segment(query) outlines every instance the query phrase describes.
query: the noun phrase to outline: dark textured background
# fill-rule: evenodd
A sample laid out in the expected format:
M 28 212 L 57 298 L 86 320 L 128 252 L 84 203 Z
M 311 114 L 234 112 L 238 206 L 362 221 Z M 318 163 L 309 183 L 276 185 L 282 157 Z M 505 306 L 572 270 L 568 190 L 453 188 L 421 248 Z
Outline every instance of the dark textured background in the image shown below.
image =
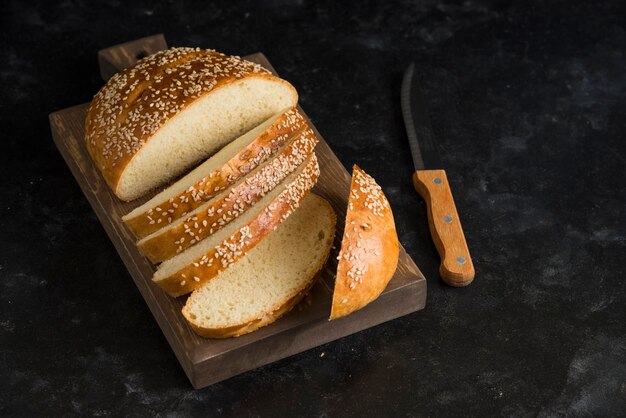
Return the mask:
M 623 416 L 626 412 L 626 185 L 626 10 L 624 2 L 556 1 L 503 2 L 487 1 L 360 2 L 353 7 L 309 2 L 145 2 L 111 1 L 97 4 L 79 0 L 59 3 L 2 1 L 0 16 L 0 120 L 2 128 L 0 176 L 0 415 L 145 415 L 332 416 L 573 415 Z M 98 49 L 162 31 L 171 45 L 211 47 L 233 55 L 264 51 L 280 73 L 300 90 L 301 103 L 346 166 L 358 163 L 381 183 L 394 208 L 401 240 L 429 280 L 427 309 L 194 392 L 123 265 L 52 142 L 46 115 L 55 110 L 88 101 L 101 85 L 95 54 Z M 476 281 L 467 289 L 448 289 L 437 277 L 438 257 L 428 235 L 424 204 L 410 186 L 411 163 L 399 106 L 401 73 L 412 59 L 417 63 L 477 271 Z

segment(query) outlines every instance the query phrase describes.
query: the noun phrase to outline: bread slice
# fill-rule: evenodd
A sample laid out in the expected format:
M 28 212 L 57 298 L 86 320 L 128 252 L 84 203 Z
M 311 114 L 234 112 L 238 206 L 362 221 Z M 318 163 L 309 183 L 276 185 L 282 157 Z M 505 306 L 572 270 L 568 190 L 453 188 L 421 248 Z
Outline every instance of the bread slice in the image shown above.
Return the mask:
M 393 215 L 388 201 L 378 184 L 358 166 L 354 165 L 342 244 L 339 259 L 330 318 L 332 320 L 342 317 L 362 308 L 378 297 L 385 288 L 396 270 L 399 253 L 399 245 Z
M 311 129 L 302 131 L 277 153 L 275 157 L 254 170 L 231 188 L 215 197 L 188 214 L 186 218 L 182 218 L 140 240 L 137 244 L 140 251 L 150 259 L 154 264 L 172 257 L 217 231 L 238 217 L 252 206 L 273 189 L 310 157 L 317 142 L 317 138 Z
M 263 197 L 257 204 L 220 230 L 187 250 L 162 263 L 153 276 L 153 281 L 174 297 L 188 293 L 197 288 L 237 261 L 260 242 L 272 231 L 288 218 L 315 184 L 319 175 L 319 167 L 315 153 L 297 171 L 292 174 L 280 185 Z
M 122 219 L 138 239 L 142 238 L 186 215 L 196 208 L 220 193 L 232 184 L 264 162 L 289 140 L 295 133 L 308 126 L 302 114 L 295 107 L 273 116 L 255 128 L 233 141 L 184 177 L 126 215 Z
M 289 311 L 303 298 L 314 283 L 318 273 L 323 267 L 330 252 L 334 237 L 336 217 L 331 205 L 321 197 L 312 194 L 305 198 L 298 210 L 244 258 L 193 292 L 181 312 L 196 332 L 202 336 L 213 338 L 222 338 L 241 335 L 255 330 L 271 323 Z
M 228 56 L 215 51 L 187 48 L 173 48 L 147 57 L 111 78 L 94 97 L 86 117 L 86 139 L 88 151 L 108 184 L 117 196 L 124 200 L 132 200 L 165 183 L 280 111 L 297 105 L 297 91 L 287 82 L 280 79 L 258 65 L 234 56 Z

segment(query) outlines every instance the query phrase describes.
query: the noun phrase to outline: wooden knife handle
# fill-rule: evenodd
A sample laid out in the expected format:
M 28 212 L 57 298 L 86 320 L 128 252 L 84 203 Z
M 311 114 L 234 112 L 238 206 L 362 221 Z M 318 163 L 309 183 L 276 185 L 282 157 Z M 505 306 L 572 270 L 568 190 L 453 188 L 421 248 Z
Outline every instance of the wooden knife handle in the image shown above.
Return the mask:
M 456 287 L 465 286 L 472 282 L 475 272 L 468 248 L 446 174 L 444 170 L 417 170 L 413 175 L 413 183 L 416 190 L 423 198 L 427 205 L 428 220 L 432 238 L 441 258 L 441 262 L 439 270 L 441 276 L 446 284 Z

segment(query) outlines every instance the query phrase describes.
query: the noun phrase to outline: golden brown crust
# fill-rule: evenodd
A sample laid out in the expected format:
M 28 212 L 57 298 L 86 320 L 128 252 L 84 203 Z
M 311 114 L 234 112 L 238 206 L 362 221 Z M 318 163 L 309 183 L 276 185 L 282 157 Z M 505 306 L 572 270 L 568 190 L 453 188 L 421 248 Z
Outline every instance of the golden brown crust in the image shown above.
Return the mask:
M 290 85 L 276 77 L 258 65 L 234 56 L 228 56 L 215 51 L 189 48 L 172 48 L 147 57 L 112 77 L 94 97 L 86 116 L 86 136 L 87 148 L 96 165 L 111 188 L 120 198 L 128 200 L 128 196 L 119 196 L 118 185 L 125 169 L 136 154 L 151 138 L 157 130 L 187 107 L 206 94 L 243 78 L 251 77 L 268 78 Z
M 267 206 L 260 211 L 256 217 L 215 248 L 210 250 L 190 264 L 165 278 L 157 279 L 158 269 L 153 281 L 169 294 L 174 297 L 186 294 L 199 287 L 204 283 L 212 279 L 219 273 L 237 261 L 254 247 L 272 231 L 288 218 L 292 212 L 296 210 L 303 199 L 315 184 L 319 175 L 319 166 L 315 154 L 313 154 L 305 169 Z
M 155 235 L 139 241 L 137 244 L 140 251 L 149 258 L 151 262 L 157 263 L 172 257 L 181 252 L 220 229 L 236 218 L 251 207 L 273 189 L 310 157 L 317 142 L 317 138 L 311 129 L 304 130 L 286 146 L 276 158 L 240 183 L 208 206 L 203 207 L 201 211 L 194 212 L 183 222 L 159 232 Z
M 387 199 L 381 189 L 371 177 L 355 165 L 353 169 L 353 173 L 343 239 L 339 259 L 330 320 L 337 319 L 362 308 L 377 298 L 385 288 L 396 270 L 399 253 L 399 245 L 392 211 Z
M 310 129 L 304 117 L 295 107 L 286 111 L 252 142 L 242 149 L 221 167 L 217 168 L 180 194 L 156 205 L 148 210 L 131 217 L 127 215 L 122 219 L 137 238 L 143 238 L 163 227 L 186 215 L 224 190 L 275 154 L 294 134 L 302 129 Z

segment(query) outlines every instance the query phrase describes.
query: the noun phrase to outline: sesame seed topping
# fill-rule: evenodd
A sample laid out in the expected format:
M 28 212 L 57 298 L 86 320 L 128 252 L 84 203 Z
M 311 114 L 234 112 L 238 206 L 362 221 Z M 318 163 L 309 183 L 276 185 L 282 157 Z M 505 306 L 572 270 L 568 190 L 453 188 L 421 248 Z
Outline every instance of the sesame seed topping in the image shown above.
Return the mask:
M 275 188 L 289 175 L 299 167 L 309 156 L 318 140 L 310 129 L 297 136 L 266 164 L 260 167 L 244 181 L 238 183 L 229 190 L 213 198 L 207 209 L 203 206 L 190 213 L 189 217 L 182 222 L 165 231 L 172 236 L 179 237 L 184 234 L 194 238 L 187 242 L 183 238 L 173 241 L 173 245 L 177 245 L 187 248 L 231 222 Z M 269 205 L 270 210 L 265 214 L 272 219 L 278 203 L 274 202 Z M 299 175 L 309 177 L 314 173 L 308 173 Z M 235 197 L 244 193 L 244 199 Z M 157 234 L 154 239 L 159 239 L 161 235 Z M 210 223 L 212 228 L 207 228 Z
M 357 201 L 370 211 L 374 216 L 383 216 L 383 212 L 389 208 L 389 204 L 382 190 L 372 177 L 368 175 L 359 168 L 355 168 L 353 175 L 353 183 L 350 195 L 351 201 Z M 364 197 L 364 201 L 360 201 L 361 193 Z M 368 213 L 368 219 L 370 219 L 369 215 Z

